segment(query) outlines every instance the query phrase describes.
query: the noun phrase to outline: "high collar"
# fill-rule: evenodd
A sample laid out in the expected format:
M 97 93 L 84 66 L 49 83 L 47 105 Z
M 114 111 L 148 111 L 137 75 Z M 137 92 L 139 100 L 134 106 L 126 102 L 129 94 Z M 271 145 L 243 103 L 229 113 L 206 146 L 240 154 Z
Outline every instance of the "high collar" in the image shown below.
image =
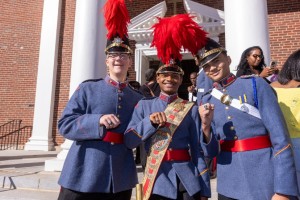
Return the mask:
M 113 86 L 114 87 L 118 89 L 123 89 L 128 85 L 128 81 L 127 80 L 124 82 L 123 83 L 115 81 L 116 80 L 111 79 L 109 75 L 108 74 L 105 78 L 105 80 L 108 84 Z
M 168 95 L 161 92 L 159 98 L 164 101 L 168 103 L 168 104 L 173 102 L 174 101 L 178 98 L 178 94 L 177 93 L 172 95 Z
M 236 79 L 237 78 L 234 74 L 230 73 L 229 75 L 218 82 L 216 82 L 214 83 L 214 87 L 217 87 L 215 88 L 219 87 L 224 88 L 228 86 L 233 83 Z

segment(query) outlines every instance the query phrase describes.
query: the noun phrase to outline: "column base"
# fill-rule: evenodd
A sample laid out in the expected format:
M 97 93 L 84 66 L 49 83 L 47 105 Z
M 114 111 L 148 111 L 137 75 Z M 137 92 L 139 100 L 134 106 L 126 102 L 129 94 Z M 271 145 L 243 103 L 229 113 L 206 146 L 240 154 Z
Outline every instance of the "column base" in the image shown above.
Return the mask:
M 34 150 L 51 151 L 55 151 L 54 143 L 51 141 L 47 139 L 30 138 L 29 137 L 29 142 L 26 143 L 24 149 L 25 150 Z
M 62 169 L 64 164 L 64 161 L 66 160 L 62 159 L 54 158 L 56 159 L 47 160 L 45 161 L 45 165 L 44 170 L 46 171 L 50 171 L 54 172 L 55 171 L 59 172 L 63 170 Z

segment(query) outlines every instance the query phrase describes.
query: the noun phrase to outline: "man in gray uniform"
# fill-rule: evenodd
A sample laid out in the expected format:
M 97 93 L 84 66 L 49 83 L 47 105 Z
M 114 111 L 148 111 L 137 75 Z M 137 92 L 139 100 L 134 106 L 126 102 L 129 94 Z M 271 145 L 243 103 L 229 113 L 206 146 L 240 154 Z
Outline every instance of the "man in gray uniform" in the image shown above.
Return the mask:
M 67 156 L 59 181 L 61 187 L 61 191 L 59 195 L 59 200 L 89 200 L 94 199 L 109 200 L 130 200 L 132 189 L 137 184 L 137 173 L 132 150 L 127 148 L 123 142 L 123 135 L 130 120 L 134 107 L 143 96 L 131 87 L 130 87 L 126 78 L 128 69 L 132 66 L 132 54 L 126 34 L 121 38 L 121 32 L 116 32 L 119 33 L 108 39 L 107 48 L 105 49 L 106 55 L 106 64 L 108 68 L 108 74 L 104 79 L 88 80 L 80 84 L 69 101 L 58 124 L 60 133 L 66 138 L 74 141 Z M 112 4 L 118 1 L 112 0 Z
M 220 151 L 217 157 L 217 173 L 218 177 L 217 184 L 217 189 L 221 200 L 243 199 L 252 200 L 279 200 L 295 199 L 297 195 L 297 186 L 294 162 L 292 155 L 291 146 L 287 137 L 288 131 L 274 92 L 270 86 L 262 78 L 255 76 L 247 76 L 238 78 L 230 72 L 229 66 L 231 62 L 230 57 L 226 55 L 226 50 L 213 40 L 209 39 L 207 44 L 200 55 L 200 65 L 208 77 L 214 81 L 213 89 L 203 95 L 200 109 L 209 110 L 213 107 L 214 111 L 214 118 L 213 120 L 215 137 L 219 139 L 220 146 Z M 215 154 L 216 150 L 211 155 Z M 215 149 L 219 148 L 217 145 Z

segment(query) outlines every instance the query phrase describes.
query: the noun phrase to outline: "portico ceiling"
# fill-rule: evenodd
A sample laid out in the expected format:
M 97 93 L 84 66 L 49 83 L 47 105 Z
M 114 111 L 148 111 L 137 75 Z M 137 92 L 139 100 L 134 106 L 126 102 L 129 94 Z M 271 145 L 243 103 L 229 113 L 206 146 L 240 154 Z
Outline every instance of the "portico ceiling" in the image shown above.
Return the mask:
M 131 24 L 129 26 L 129 38 L 136 41 L 137 48 L 149 47 L 152 40 L 152 31 L 151 27 L 158 21 L 156 17 L 164 17 L 167 10 L 167 7 L 165 1 L 163 1 L 135 17 L 131 20 Z M 191 14 L 195 16 L 194 20 L 209 34 L 208 36 L 218 40 L 218 36 L 225 31 L 224 23 L 225 25 L 224 16 L 224 12 L 220 10 L 203 5 L 190 0 L 185 0 L 183 1 L 186 12 Z

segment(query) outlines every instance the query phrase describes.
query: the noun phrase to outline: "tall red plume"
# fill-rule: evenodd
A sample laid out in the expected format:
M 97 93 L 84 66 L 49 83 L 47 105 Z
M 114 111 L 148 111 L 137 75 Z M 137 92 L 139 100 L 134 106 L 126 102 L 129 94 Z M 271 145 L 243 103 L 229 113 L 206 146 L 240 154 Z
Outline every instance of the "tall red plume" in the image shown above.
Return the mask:
M 176 60 L 176 59 L 181 60 L 182 56 L 180 53 L 182 46 L 184 50 L 190 51 L 195 56 L 199 50 L 205 46 L 207 40 L 206 37 L 207 33 L 201 29 L 201 28 L 192 18 L 189 14 L 179 14 L 174 16 L 166 18 L 158 18 L 159 22 L 151 27 L 154 28 L 153 35 L 153 39 L 151 47 L 155 46 L 157 50 L 157 54 L 164 64 L 169 64 L 171 59 Z
M 125 4 L 125 0 L 107 0 L 107 1 L 104 6 L 104 16 L 106 21 L 105 24 L 108 31 L 107 36 L 108 39 L 111 39 L 117 35 L 121 38 L 127 37 L 128 27 L 127 27 L 129 22 L 130 24 L 130 19 L 129 14 L 127 8 Z

